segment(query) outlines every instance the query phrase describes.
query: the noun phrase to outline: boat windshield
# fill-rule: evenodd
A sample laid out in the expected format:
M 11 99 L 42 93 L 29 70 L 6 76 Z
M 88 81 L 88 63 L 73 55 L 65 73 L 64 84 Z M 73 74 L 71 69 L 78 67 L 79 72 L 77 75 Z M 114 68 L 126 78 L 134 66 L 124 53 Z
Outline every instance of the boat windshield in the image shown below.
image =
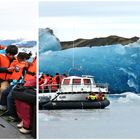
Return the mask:
M 81 83 L 81 79 L 73 79 L 72 84 L 75 85 L 80 85 Z
M 91 85 L 91 80 L 89 79 L 83 79 L 84 85 Z
M 63 84 L 64 85 L 69 85 L 70 83 L 70 79 L 64 79 Z

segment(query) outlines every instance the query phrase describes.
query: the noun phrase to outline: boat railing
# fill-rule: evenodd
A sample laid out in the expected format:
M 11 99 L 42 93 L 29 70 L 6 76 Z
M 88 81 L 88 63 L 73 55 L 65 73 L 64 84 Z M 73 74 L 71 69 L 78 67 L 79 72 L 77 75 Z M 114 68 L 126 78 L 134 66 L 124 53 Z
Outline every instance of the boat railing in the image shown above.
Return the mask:
M 108 84 L 106 83 L 96 83 L 96 86 L 102 88 L 108 88 Z
M 82 75 L 82 77 L 90 78 L 94 78 L 94 76 L 90 75 Z
M 60 88 L 60 84 L 44 84 L 46 85 L 39 86 L 39 93 L 51 93 L 55 92 Z
M 81 91 L 86 92 L 92 92 L 93 87 L 99 89 L 100 91 L 100 88 L 104 88 L 108 89 L 108 84 L 101 83 L 97 83 L 93 85 L 91 84 L 72 84 L 66 85 L 68 84 L 61 84 L 63 85 L 59 84 L 50 84 L 44 85 L 40 88 L 39 89 L 39 93 L 52 93 L 57 91 L 62 92 L 66 91 L 71 92 L 76 92 L 80 91 L 83 92 Z

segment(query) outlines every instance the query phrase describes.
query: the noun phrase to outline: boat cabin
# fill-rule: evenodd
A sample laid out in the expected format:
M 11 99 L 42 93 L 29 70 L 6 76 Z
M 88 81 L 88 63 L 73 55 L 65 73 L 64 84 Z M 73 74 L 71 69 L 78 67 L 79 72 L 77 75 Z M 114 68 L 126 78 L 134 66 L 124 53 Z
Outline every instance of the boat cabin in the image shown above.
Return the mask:
M 94 78 L 93 76 L 87 75 L 83 75 L 82 77 L 74 76 L 70 76 L 63 79 L 61 83 L 60 90 L 62 93 L 69 92 L 96 92 L 94 93 L 98 92 L 96 93 L 100 92 L 104 92 L 104 93 L 108 92 L 108 90 L 107 85 L 103 84 L 105 85 L 101 84 L 103 85 L 99 84 L 101 85 L 95 83 Z

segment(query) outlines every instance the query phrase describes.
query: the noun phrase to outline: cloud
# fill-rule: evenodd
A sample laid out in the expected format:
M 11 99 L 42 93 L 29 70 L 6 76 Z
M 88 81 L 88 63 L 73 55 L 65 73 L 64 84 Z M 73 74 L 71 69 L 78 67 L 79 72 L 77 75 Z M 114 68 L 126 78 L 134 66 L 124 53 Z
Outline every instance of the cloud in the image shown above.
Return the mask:
M 39 26 L 44 28 L 48 27 L 52 29 L 53 29 L 54 33 L 61 41 L 64 40 L 71 40 L 79 38 L 90 38 L 107 36 L 112 35 L 116 35 L 128 37 L 136 36 L 140 36 L 139 30 L 140 30 L 139 22 L 135 22 L 130 21 L 133 19 L 137 19 L 137 17 L 125 17 L 125 19 L 121 18 L 119 18 L 119 20 L 115 18 L 111 18 L 87 17 L 49 17 L 43 18 L 45 17 L 39 19 Z
M 8 1 L 10 0 L 3 0 L 5 1 L 0 1 L 0 15 L 1 19 L 0 26 L 0 30 L 1 38 L 5 38 L 8 37 L 12 38 L 13 36 L 17 36 L 17 38 L 29 38 L 30 35 L 30 38 L 38 38 L 34 36 L 36 35 L 37 37 L 37 2 L 34 0 L 14 0 Z
M 140 32 L 139 34 L 140 26 L 139 28 L 140 22 L 140 1 L 136 0 L 132 1 L 128 0 L 122 0 L 124 1 L 118 0 L 92 0 L 84 1 L 86 0 L 79 1 L 81 0 L 71 1 L 58 1 L 60 0 L 53 1 L 45 0 L 39 2 L 39 27 L 44 27 L 44 28 L 48 27 L 54 30 L 54 32 L 59 39 L 62 40 L 71 40 L 79 38 L 89 38 L 105 36 L 112 35 L 117 35 L 126 37 L 139 36 L 140 38 Z
M 76 2 L 70 1 L 40 1 L 39 6 L 39 16 L 42 17 L 51 17 L 64 16 L 68 17 L 73 16 L 83 16 L 101 16 L 99 17 L 107 16 L 105 17 L 113 16 L 117 17 L 118 16 L 125 16 L 130 15 L 128 16 L 136 15 L 138 16 L 140 12 L 140 2 L 136 1 L 115 1 L 117 0 L 107 1 L 102 0 L 98 1 L 90 1 L 86 0 L 88 1 L 74 1 Z

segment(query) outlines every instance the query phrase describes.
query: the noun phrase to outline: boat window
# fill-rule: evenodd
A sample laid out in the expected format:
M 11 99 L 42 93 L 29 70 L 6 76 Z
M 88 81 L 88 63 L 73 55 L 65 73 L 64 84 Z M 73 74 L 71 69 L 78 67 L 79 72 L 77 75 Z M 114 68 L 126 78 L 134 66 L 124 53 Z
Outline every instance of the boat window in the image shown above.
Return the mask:
M 73 85 L 80 85 L 81 83 L 81 79 L 73 79 Z
M 70 83 L 70 79 L 64 79 L 63 85 L 64 84 L 65 85 L 69 85 Z
M 83 79 L 84 85 L 90 85 L 91 84 L 91 80 L 89 79 Z

